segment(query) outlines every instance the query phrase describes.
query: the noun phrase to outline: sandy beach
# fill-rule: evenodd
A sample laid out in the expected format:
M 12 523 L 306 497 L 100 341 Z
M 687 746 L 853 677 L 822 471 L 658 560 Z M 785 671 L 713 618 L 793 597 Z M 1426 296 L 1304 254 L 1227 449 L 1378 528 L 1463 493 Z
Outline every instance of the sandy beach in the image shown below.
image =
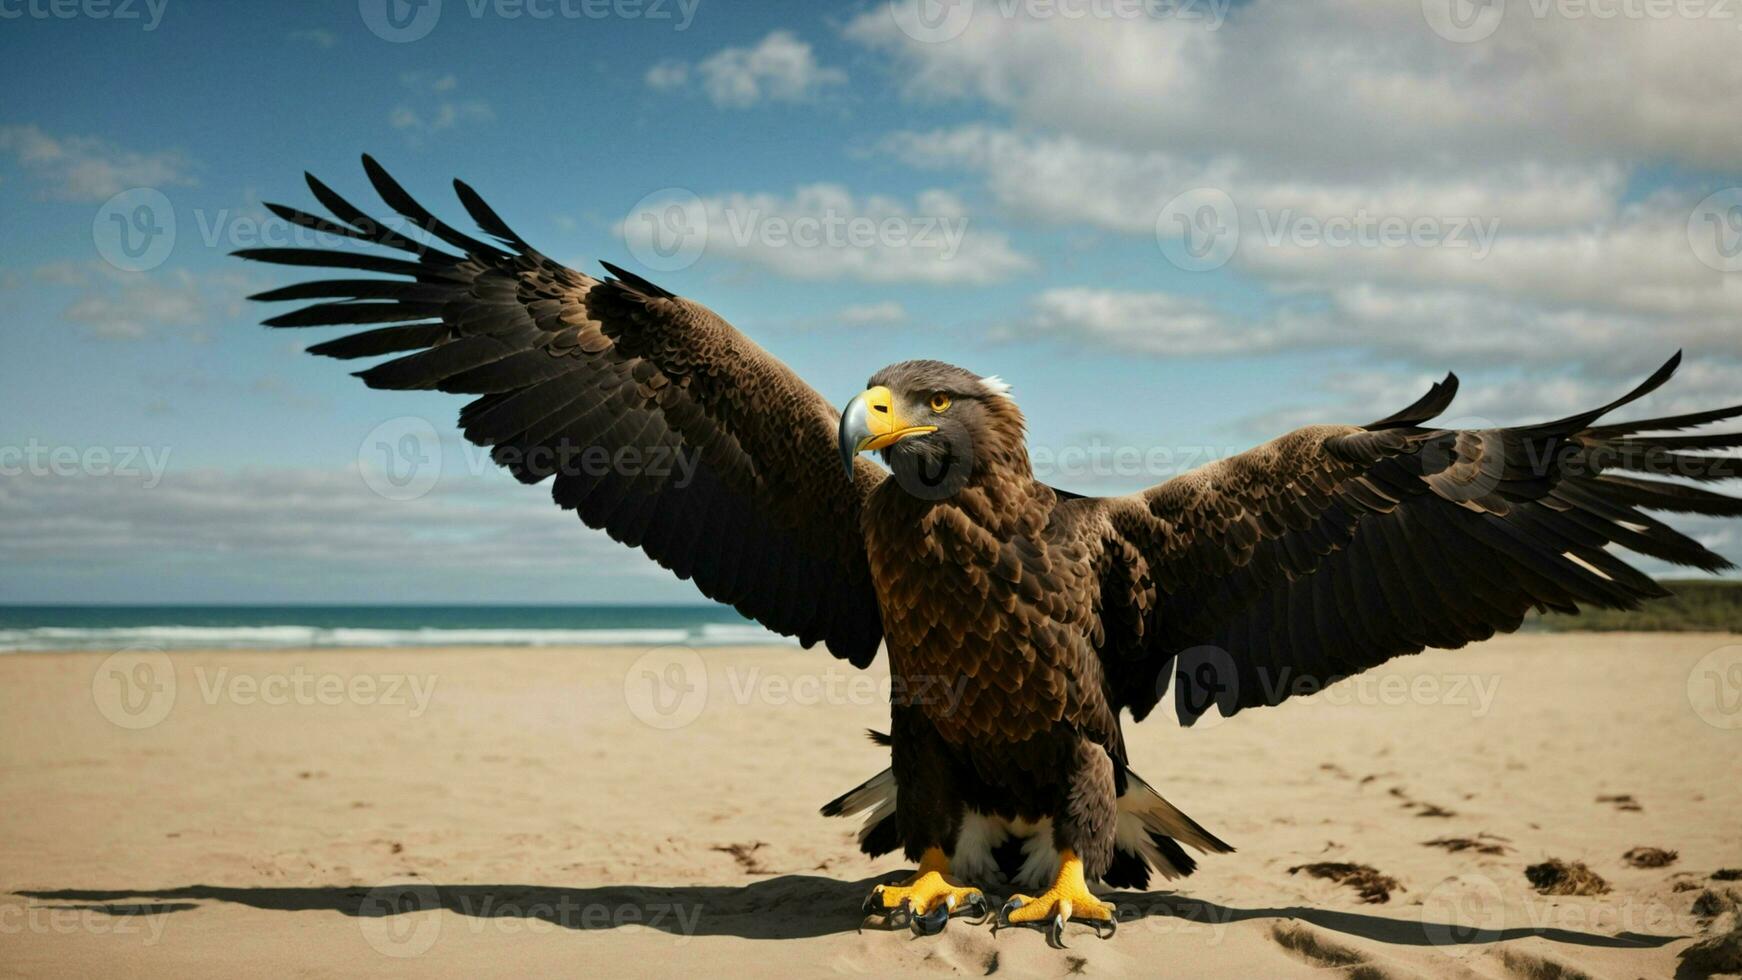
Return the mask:
M 862 731 L 886 723 L 882 661 L 868 674 L 798 648 L 437 649 L 9 654 L 0 660 L 0 974 L 21 976 L 484 975 L 838 974 L 1609 977 L 1693 975 L 1683 951 L 1736 925 L 1714 873 L 1742 865 L 1742 741 L 1737 634 L 1530 635 L 1402 660 L 1306 700 L 1185 731 L 1161 716 L 1128 731 L 1135 769 L 1239 852 L 1202 860 L 1198 874 L 1147 895 L 1117 894 L 1125 922 L 1111 942 L 1073 926 L 1065 952 L 1048 949 L 1039 933 L 954 922 L 935 940 L 857 928 L 866 890 L 902 870 L 900 857 L 869 861 L 852 844 L 856 823 L 819 817 L 816 807 L 887 764 Z M 1600 895 L 1540 895 L 1525 868 L 1553 859 L 1583 863 L 1610 886 Z M 1370 865 L 1387 900 L 1320 876 L 1310 865 Z M 1636 868 L 1622 856 L 1637 846 L 1677 852 L 1670 864 Z

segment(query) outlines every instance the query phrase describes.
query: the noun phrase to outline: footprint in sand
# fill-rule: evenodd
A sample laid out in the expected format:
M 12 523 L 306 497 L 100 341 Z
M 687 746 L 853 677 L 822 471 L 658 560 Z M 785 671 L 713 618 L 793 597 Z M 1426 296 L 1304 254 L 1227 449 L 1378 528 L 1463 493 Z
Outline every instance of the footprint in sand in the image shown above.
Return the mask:
M 1539 894 L 1552 895 L 1584 896 L 1607 894 L 1611 889 L 1607 882 L 1581 862 L 1568 862 L 1557 859 L 1551 859 L 1525 868 L 1525 875 Z
M 1347 976 L 1375 980 L 1388 975 L 1373 966 L 1366 955 L 1350 946 L 1334 941 L 1317 929 L 1299 922 L 1278 922 L 1272 926 L 1269 934 L 1271 939 L 1284 949 L 1315 967 L 1345 970 Z
M 1416 817 L 1437 818 L 1451 818 L 1457 815 L 1454 811 L 1436 804 L 1418 800 L 1411 798 L 1401 786 L 1394 786 L 1389 789 L 1389 795 L 1400 800 L 1402 808 L 1415 810 Z
M 1509 852 L 1509 839 L 1484 832 L 1478 834 L 1475 838 L 1463 837 L 1443 837 L 1424 842 L 1422 846 L 1439 847 L 1452 854 L 1470 850 L 1485 855 L 1501 856 Z
M 1658 868 L 1667 866 L 1676 861 L 1679 855 L 1677 851 L 1653 847 L 1636 846 L 1624 853 L 1622 859 L 1634 868 Z
M 728 854 L 743 870 L 745 874 L 752 875 L 773 874 L 772 870 L 763 865 L 756 852 L 768 846 L 766 842 L 760 841 L 713 846 L 711 850 Z
M 1500 950 L 1496 955 L 1509 975 L 1530 980 L 1569 980 L 1573 978 L 1590 977 L 1584 971 L 1541 955 L 1508 948 Z
M 1369 865 L 1340 862 L 1319 862 L 1290 867 L 1289 874 L 1305 871 L 1312 877 L 1326 879 L 1355 889 L 1364 904 L 1380 904 L 1388 902 L 1392 891 L 1406 891 L 1397 879 L 1379 872 Z
M 1595 801 L 1599 803 L 1611 803 L 1617 811 L 1629 812 L 1640 812 L 1644 809 L 1631 794 L 1603 794 L 1597 796 Z

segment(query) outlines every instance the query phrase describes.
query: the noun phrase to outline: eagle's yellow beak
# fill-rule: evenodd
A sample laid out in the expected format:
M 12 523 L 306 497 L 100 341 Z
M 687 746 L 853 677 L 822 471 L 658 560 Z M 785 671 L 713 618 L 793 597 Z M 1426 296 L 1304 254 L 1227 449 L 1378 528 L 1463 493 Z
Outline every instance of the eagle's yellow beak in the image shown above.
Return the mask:
M 937 431 L 936 425 L 915 425 L 902 418 L 893 392 L 887 386 L 875 386 L 855 397 L 843 410 L 839 432 L 839 448 L 846 472 L 851 478 L 854 458 L 861 451 L 883 449 L 903 439 Z

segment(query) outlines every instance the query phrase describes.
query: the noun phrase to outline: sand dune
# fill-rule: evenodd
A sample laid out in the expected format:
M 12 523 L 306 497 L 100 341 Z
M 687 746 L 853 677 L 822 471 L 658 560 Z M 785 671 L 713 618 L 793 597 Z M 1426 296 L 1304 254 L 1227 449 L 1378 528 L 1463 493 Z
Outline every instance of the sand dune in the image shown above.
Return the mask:
M 851 823 L 818 817 L 816 806 L 887 764 L 861 730 L 886 723 L 882 679 L 793 648 L 244 652 L 0 655 L 0 972 L 9 975 L 478 975 L 491 972 L 563 975 L 922 973 L 1046 975 L 1627 977 L 1693 975 L 1723 962 L 1722 934 L 1737 924 L 1717 871 L 1742 867 L 1742 666 L 1742 635 L 1570 635 L 1511 637 L 1465 651 L 1409 658 L 1313 698 L 1184 732 L 1160 717 L 1132 730 L 1133 765 L 1180 807 L 1237 847 L 1166 891 L 1117 895 L 1125 921 L 1111 942 L 1074 927 L 1069 951 L 1048 950 L 1041 934 L 954 923 L 937 939 L 856 929 L 863 894 L 903 865 L 856 854 Z M 1609 887 L 1602 895 L 1539 895 L 1525 869 L 1552 859 L 1582 863 Z M 1677 853 L 1641 868 L 1622 855 L 1639 846 Z

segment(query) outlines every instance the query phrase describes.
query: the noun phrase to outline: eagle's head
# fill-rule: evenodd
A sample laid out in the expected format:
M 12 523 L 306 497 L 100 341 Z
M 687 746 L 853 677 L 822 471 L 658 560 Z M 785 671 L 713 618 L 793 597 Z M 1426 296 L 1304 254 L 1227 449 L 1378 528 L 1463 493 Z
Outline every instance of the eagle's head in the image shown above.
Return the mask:
M 866 450 L 880 451 L 902 487 L 917 495 L 935 499 L 948 496 L 976 477 L 1015 467 L 1028 476 L 1023 417 L 1008 393 L 1010 387 L 995 376 L 984 377 L 937 360 L 912 360 L 888 366 L 871 377 L 867 390 L 852 399 L 843 410 L 839 432 L 839 449 L 850 479 L 855 455 Z

